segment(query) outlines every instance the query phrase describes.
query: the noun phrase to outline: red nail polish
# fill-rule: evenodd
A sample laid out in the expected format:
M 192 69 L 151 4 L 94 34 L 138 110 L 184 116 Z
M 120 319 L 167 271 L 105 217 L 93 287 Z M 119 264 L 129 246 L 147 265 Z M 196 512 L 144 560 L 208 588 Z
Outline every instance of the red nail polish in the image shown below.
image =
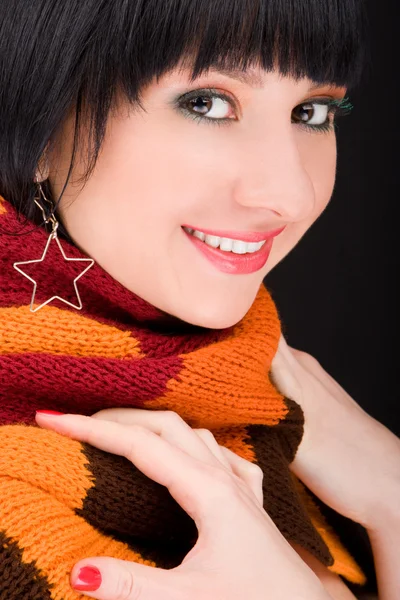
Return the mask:
M 92 566 L 83 566 L 80 570 L 75 581 L 72 582 L 72 587 L 77 590 L 84 591 L 94 591 L 98 589 L 102 583 L 102 579 L 100 571 L 96 567 Z
M 65 414 L 61 412 L 49 410 L 38 410 L 37 409 L 36 414 L 49 415 L 53 416 L 57 416 Z

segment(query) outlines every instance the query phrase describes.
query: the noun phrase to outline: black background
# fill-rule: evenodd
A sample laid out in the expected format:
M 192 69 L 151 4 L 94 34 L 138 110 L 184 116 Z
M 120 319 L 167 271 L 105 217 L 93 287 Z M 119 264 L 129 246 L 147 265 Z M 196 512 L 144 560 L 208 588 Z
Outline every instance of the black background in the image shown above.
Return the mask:
M 350 115 L 338 121 L 338 157 L 337 180 L 330 205 L 290 255 L 266 278 L 265 283 L 272 292 L 279 309 L 289 344 L 312 354 L 364 409 L 400 436 L 400 402 L 397 342 L 398 324 L 398 278 L 399 257 L 397 245 L 399 224 L 397 206 L 400 201 L 398 179 L 400 170 L 398 93 L 400 73 L 398 45 L 400 33 L 396 12 L 396 0 L 369 0 L 368 5 L 369 35 L 369 60 L 362 84 L 348 95 L 354 107 Z M 371 557 L 365 532 L 337 516 L 337 524 L 345 541 L 371 576 L 372 568 Z

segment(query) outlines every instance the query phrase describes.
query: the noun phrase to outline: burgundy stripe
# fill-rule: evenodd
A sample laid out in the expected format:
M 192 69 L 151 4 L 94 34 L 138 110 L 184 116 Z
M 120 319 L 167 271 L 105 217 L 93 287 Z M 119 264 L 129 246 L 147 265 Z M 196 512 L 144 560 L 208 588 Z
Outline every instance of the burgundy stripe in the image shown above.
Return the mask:
M 33 419 L 35 409 L 58 410 L 62 412 L 77 412 L 83 414 L 90 414 L 104 408 L 123 407 L 143 407 L 143 402 L 161 396 L 169 379 L 178 377 L 182 367 L 181 359 L 177 356 L 167 357 L 156 361 L 146 358 L 128 360 L 46 355 L 29 353 L 18 355 L 0 355 L 0 423 L 10 422 L 10 418 L 25 415 L 27 423 Z
M 157 355 L 157 349 L 169 354 L 198 349 L 225 338 L 231 334 L 234 329 L 210 330 L 183 322 L 179 319 L 160 310 L 127 289 L 98 265 L 94 264 L 77 283 L 83 306 L 81 314 L 124 330 L 131 330 L 133 335 L 140 340 L 143 352 L 150 355 Z M 33 291 L 33 283 L 14 269 L 13 263 L 41 258 L 49 235 L 42 228 L 37 229 L 26 236 L 26 243 L 22 244 L 19 236 L 7 236 L 4 232 L 8 231 L 12 232 L 21 231 L 21 224 L 17 221 L 14 209 L 7 203 L 9 212 L 0 216 L 0 270 L 1 274 L 0 297 L 0 307 L 30 305 Z M 56 243 L 52 240 L 44 262 L 19 267 L 37 281 L 35 303 L 42 303 L 54 295 L 58 295 L 75 304 L 77 300 L 73 286 L 73 280 L 83 270 L 82 263 L 68 262 L 63 259 Z M 61 244 L 67 257 L 72 258 L 88 258 L 78 248 L 62 239 Z M 75 309 L 58 300 L 53 300 L 50 305 L 75 313 Z M 33 224 L 27 223 L 26 230 L 33 229 Z

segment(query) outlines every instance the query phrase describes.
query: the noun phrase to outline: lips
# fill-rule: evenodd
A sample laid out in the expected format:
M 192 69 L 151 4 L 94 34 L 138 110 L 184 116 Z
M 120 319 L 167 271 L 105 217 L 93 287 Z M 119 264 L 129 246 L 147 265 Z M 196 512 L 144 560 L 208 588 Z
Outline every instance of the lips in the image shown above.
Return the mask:
M 243 254 L 237 254 L 220 250 L 209 246 L 205 243 L 187 232 L 182 228 L 183 232 L 194 246 L 198 249 L 202 256 L 208 259 L 219 271 L 230 274 L 247 274 L 255 272 L 261 269 L 267 262 L 273 243 L 273 238 L 285 228 L 281 228 L 267 233 L 268 237 L 267 239 L 264 234 L 258 233 L 254 235 L 263 236 L 259 241 L 266 240 L 265 244 L 257 251 L 253 253 Z M 233 232 L 211 232 L 206 234 L 213 235 L 221 235 L 221 237 L 230 237 L 226 234 Z M 243 235 L 236 232 L 235 236 Z M 235 237 L 231 239 L 241 239 L 243 238 Z M 248 241 L 257 241 L 254 238 Z M 253 235 L 252 233 L 247 233 L 247 235 Z M 200 230 L 205 233 L 207 230 Z

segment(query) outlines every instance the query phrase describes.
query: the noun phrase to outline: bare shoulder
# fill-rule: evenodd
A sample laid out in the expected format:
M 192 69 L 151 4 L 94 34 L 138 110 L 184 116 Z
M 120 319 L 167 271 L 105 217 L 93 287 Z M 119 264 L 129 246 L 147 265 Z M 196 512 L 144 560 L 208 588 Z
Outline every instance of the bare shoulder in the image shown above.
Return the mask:
M 301 557 L 306 564 L 311 568 L 321 581 L 333 600 L 357 600 L 354 595 L 339 576 L 333 573 L 325 566 L 317 560 L 314 556 L 297 544 L 291 544 L 292 546 Z

